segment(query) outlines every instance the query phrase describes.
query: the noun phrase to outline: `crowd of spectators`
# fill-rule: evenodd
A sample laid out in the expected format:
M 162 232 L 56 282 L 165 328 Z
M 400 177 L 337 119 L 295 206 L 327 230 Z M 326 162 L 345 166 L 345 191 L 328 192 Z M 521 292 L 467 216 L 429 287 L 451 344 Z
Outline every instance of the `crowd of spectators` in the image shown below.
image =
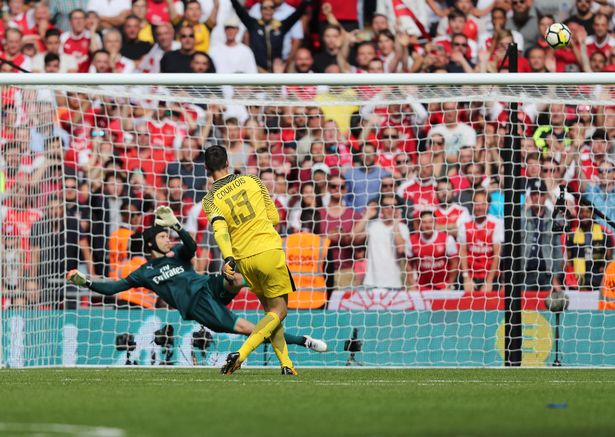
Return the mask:
M 43 304 L 62 300 L 64 291 L 63 272 L 77 266 L 93 277 L 117 277 L 134 258 L 143 259 L 136 243 L 157 205 L 168 204 L 199 244 L 195 267 L 200 272 L 219 272 L 220 260 L 200 202 L 209 184 L 202 153 L 211 143 L 226 146 L 232 171 L 258 175 L 270 192 L 282 219 L 278 229 L 283 237 L 304 233 L 325 236 L 327 253 L 312 262 L 325 279 L 327 291 L 355 287 L 422 290 L 459 290 L 488 293 L 499 290 L 502 280 L 500 261 L 504 237 L 503 163 L 499 153 L 510 130 L 510 105 L 497 102 L 420 103 L 398 99 L 405 91 L 392 87 L 304 87 L 277 90 L 296 104 L 280 105 L 262 98 L 260 105 L 191 102 L 164 88 L 134 87 L 131 99 L 111 90 L 105 95 L 76 88 L 66 91 L 2 87 L 0 181 L 2 237 L 2 286 L 5 305 Z M 4 0 L 0 25 L 0 72 L 165 73 L 455 73 L 507 71 L 504 55 L 510 42 L 517 42 L 521 72 L 615 71 L 614 8 L 609 1 L 577 0 L 571 10 L 562 10 L 564 3 L 545 0 L 480 1 L 362 0 L 299 1 L 295 0 L 50 0 L 46 1 Z M 611 160 L 615 130 L 615 106 L 524 103 L 518 115 L 522 122 L 524 260 L 527 290 L 574 288 L 597 290 L 614 248 L 610 228 L 595 216 L 594 208 L 615 219 L 615 163 Z M 540 37 L 553 21 L 566 21 L 575 36 L 570 48 L 553 51 Z M 245 89 L 212 90 L 240 102 Z M 579 207 L 579 193 L 592 202 L 594 207 Z

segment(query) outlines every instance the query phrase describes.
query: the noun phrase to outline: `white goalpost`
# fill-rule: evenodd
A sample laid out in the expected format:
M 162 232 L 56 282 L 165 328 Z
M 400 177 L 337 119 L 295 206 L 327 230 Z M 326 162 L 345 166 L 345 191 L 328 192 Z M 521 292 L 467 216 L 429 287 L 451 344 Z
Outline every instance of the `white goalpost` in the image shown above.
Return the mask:
M 148 289 L 134 288 L 109 297 L 67 284 L 63 275 L 75 267 L 92 279 L 112 281 L 127 277 L 147 261 L 141 232 L 153 223 L 154 208 L 168 204 L 198 244 L 192 268 L 203 275 L 219 274 L 222 260 L 199 202 L 212 184 L 204 167 L 203 151 L 214 144 L 226 147 L 232 172 L 260 176 L 280 212 L 281 222 L 276 228 L 284 240 L 288 266 L 299 291 L 290 296 L 286 332 L 326 340 L 330 351 L 320 354 L 292 344 L 289 350 L 297 366 L 460 367 L 503 367 L 511 348 L 519 351 L 522 366 L 614 367 L 615 359 L 615 263 L 615 193 L 615 74 L 460 74 L 254 75 L 0 74 L 0 367 L 155 365 L 216 366 L 244 340 L 237 334 L 218 333 L 182 316 Z M 260 308 L 256 297 L 244 288 L 228 305 L 231 311 L 251 321 L 258 320 Z M 519 262 L 522 287 L 512 285 L 512 223 L 520 224 Z M 272 366 L 277 360 L 267 344 L 252 355 L 247 366 Z M 510 111 L 517 104 L 517 123 Z

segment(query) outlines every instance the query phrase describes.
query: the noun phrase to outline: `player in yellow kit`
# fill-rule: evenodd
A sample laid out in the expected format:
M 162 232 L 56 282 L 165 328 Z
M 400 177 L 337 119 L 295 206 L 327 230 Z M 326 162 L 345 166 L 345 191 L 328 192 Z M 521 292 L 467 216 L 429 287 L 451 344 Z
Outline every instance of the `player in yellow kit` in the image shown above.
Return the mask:
M 282 366 L 282 374 L 297 375 L 289 356 L 282 323 L 287 314 L 287 295 L 295 290 L 294 284 L 287 266 L 280 236 L 274 228 L 279 222 L 279 215 L 269 194 L 260 179 L 254 176 L 228 174 L 228 154 L 223 146 L 212 146 L 205 150 L 205 165 L 214 182 L 211 190 L 203 199 L 203 208 L 213 229 L 215 238 L 224 258 L 223 274 L 232 279 L 237 268 L 242 274 L 253 292 L 257 295 L 263 306 L 266 314 L 256 325 L 252 333 L 237 352 L 230 353 L 220 372 L 230 374 L 237 370 L 250 353 L 268 338 Z

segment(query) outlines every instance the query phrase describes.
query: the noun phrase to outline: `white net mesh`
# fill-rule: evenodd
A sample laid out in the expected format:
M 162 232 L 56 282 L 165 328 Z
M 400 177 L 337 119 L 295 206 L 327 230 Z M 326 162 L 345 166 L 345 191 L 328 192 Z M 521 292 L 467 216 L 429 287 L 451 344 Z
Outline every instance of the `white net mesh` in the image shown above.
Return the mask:
M 215 365 L 244 340 L 240 335 L 216 332 L 234 328 L 223 307 L 252 322 L 260 318 L 258 299 L 244 288 L 235 298 L 211 296 L 214 314 L 200 321 L 182 321 L 181 315 L 147 288 L 132 288 L 109 297 L 67 284 L 65 272 L 76 267 L 95 281 L 123 279 L 146 263 L 141 232 L 152 224 L 155 207 L 168 204 L 198 244 L 193 269 L 204 276 L 220 272 L 221 257 L 200 202 L 211 182 L 204 167 L 203 151 L 213 143 L 225 146 L 233 172 L 259 176 L 271 194 L 282 220 L 276 228 L 284 240 L 288 265 L 299 291 L 290 297 L 291 312 L 285 322 L 293 359 L 300 365 L 452 366 L 498 366 L 503 364 L 506 268 L 502 250 L 507 238 L 504 166 L 500 151 L 510 145 L 511 103 L 519 103 L 521 170 L 523 285 L 521 300 L 524 365 L 549 365 L 555 360 L 571 366 L 615 366 L 615 301 L 611 218 L 615 218 L 614 169 L 615 106 L 612 86 L 567 85 L 453 86 L 111 86 L 2 87 L 2 252 L 2 363 L 10 366 L 150 364 Z M 304 334 L 327 341 L 330 352 L 319 354 L 302 346 Z M 276 358 L 266 346 L 250 357 L 249 365 L 273 364 Z M 569 304 L 563 312 L 547 311 L 561 307 L 564 299 L 551 291 L 565 292 Z M 581 195 L 595 207 L 581 206 Z

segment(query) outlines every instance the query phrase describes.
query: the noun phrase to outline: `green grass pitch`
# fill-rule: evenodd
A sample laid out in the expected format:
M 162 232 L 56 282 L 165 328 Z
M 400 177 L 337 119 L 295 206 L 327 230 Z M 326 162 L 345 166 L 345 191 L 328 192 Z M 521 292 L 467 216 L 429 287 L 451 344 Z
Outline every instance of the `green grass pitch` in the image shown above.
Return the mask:
M 396 370 L 372 369 L 302 369 L 298 378 L 282 377 L 276 369 L 243 369 L 230 377 L 221 375 L 214 369 L 139 369 L 49 369 L 0 371 L 0 436 L 103 436 L 108 437 L 157 436 L 302 437 L 351 436 L 355 437 L 456 435 L 461 436 L 522 436 L 613 435 L 615 428 L 613 417 L 615 394 L 615 370 L 551 369 L 418 369 Z

